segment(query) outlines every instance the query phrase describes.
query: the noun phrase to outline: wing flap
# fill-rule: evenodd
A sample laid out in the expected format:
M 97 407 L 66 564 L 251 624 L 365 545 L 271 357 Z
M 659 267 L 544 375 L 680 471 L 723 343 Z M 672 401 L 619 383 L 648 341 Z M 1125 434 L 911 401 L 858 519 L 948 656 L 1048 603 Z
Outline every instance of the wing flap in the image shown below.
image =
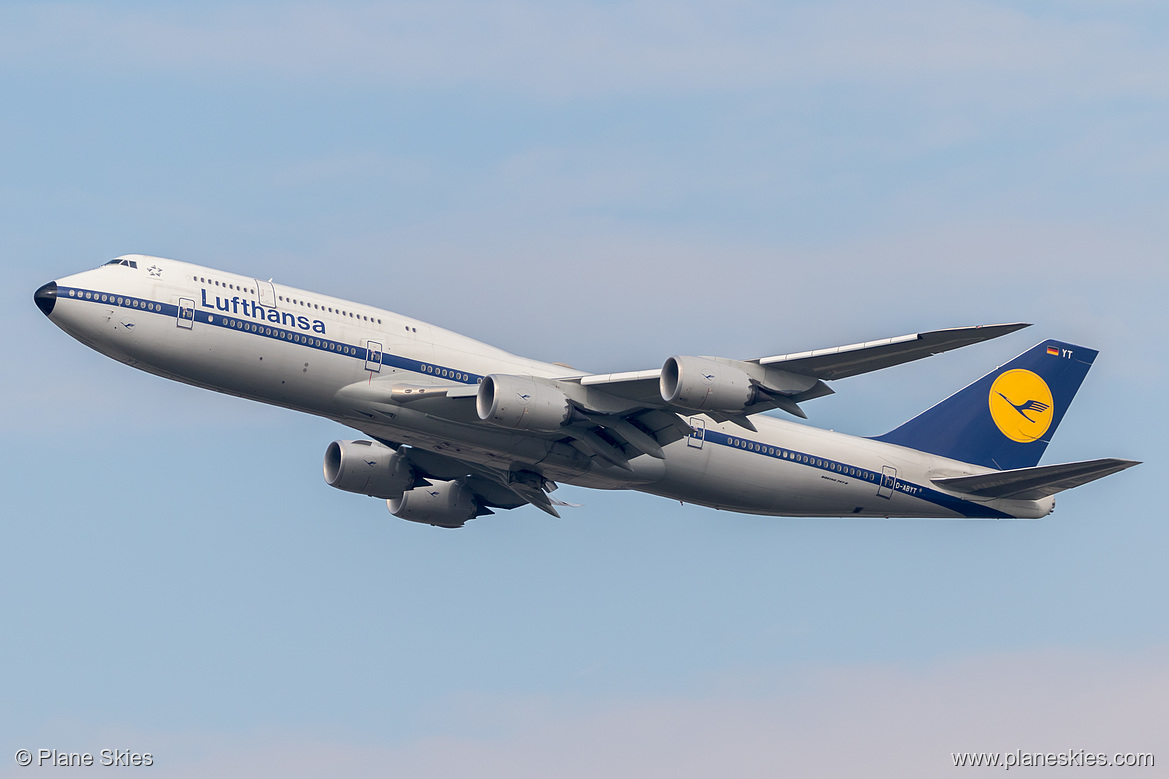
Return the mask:
M 555 505 L 573 505 L 554 500 L 546 493 L 556 488 L 555 484 L 536 473 L 528 471 L 514 472 L 504 472 L 464 461 L 451 456 L 414 447 L 406 447 L 401 450 L 420 477 L 445 481 L 462 480 L 464 484 L 476 497 L 482 508 L 510 509 L 529 504 L 559 519 Z M 374 436 L 370 436 L 387 446 L 392 443 Z
M 1112 458 L 1000 471 L 972 476 L 939 478 L 931 480 L 938 486 L 977 497 L 990 498 L 1009 498 L 1027 500 L 1037 500 L 1090 482 L 1124 470 L 1141 463 L 1135 461 Z

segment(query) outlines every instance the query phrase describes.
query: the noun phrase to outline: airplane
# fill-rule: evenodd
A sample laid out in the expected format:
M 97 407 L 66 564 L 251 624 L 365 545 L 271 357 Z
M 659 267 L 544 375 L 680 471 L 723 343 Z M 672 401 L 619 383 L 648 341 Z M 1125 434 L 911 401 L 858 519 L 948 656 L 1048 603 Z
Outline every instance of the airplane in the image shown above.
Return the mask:
M 1055 494 L 1137 465 L 1136 461 L 1112 458 L 1039 466 L 1040 459 L 1098 352 L 1054 339 L 1042 342 L 886 434 L 864 439 L 762 414 L 775 409 L 806 420 L 801 404 L 834 393 L 827 383 L 996 338 L 1030 325 L 1015 323 L 943 329 L 831 348 L 744 360 L 692 355 L 671 355 L 660 368 L 598 375 L 525 358 L 387 310 L 237 274 L 159 257 L 129 253 L 90 270 L 58 279 L 35 290 L 34 302 L 52 322 L 81 343 L 132 367 L 176 381 L 328 418 L 361 432 L 362 438 L 330 442 L 324 455 L 324 480 L 333 488 L 385 500 L 391 515 L 448 529 L 500 510 L 532 505 L 555 517 L 568 504 L 552 496 L 559 482 L 607 490 L 630 489 L 727 511 L 770 516 L 1040 519 L 1053 511 Z

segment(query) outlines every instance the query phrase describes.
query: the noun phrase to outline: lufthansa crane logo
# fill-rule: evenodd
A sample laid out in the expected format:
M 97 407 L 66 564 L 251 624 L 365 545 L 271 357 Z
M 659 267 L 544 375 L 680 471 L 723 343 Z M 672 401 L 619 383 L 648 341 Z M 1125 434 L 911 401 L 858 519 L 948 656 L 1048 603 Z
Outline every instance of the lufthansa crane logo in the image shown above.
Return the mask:
M 1022 368 L 1003 372 L 992 384 L 988 399 L 990 413 L 996 425 L 1005 436 L 1016 442 L 1029 443 L 1040 439 L 1049 429 L 1053 414 L 1053 399 L 1050 389 L 1044 380 L 1034 372 Z

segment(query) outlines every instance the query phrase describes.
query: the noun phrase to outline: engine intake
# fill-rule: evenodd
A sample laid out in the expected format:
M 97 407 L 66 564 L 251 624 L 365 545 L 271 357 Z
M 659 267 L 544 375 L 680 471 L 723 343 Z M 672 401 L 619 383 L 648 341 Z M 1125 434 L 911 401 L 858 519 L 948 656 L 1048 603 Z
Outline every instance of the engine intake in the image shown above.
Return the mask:
M 396 498 L 415 484 L 415 475 L 404 457 L 395 450 L 376 442 L 361 440 L 339 440 L 331 443 L 327 448 L 324 459 L 324 478 L 330 486 L 346 491 L 384 499 Z
M 465 522 L 475 517 L 478 512 L 478 507 L 472 492 L 457 481 L 436 482 L 431 486 L 422 486 L 407 490 L 398 497 L 387 500 L 387 505 L 391 514 L 402 519 L 441 527 L 454 528 L 463 526 Z
M 570 418 L 572 409 L 565 394 L 554 386 L 522 376 L 494 374 L 485 377 L 480 384 L 476 396 L 476 410 L 480 419 L 491 424 L 514 429 L 542 431 L 556 431 Z
M 660 373 L 660 393 L 663 400 L 670 405 L 689 411 L 712 411 L 730 413 L 740 413 L 755 400 L 756 392 L 747 373 L 733 366 L 706 358 L 687 356 L 673 356 L 666 360 Z

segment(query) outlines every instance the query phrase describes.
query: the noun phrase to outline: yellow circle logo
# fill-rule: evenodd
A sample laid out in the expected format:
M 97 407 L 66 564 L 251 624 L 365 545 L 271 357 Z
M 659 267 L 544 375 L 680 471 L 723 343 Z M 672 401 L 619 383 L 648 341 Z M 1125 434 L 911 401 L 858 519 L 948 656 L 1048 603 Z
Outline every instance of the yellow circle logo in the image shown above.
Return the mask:
M 1053 397 L 1048 386 L 1040 376 L 1030 370 L 1016 369 L 1003 373 L 993 382 L 988 399 L 990 413 L 996 425 L 1002 433 L 1013 441 L 1029 443 L 1040 439 L 1050 426 L 1053 415 Z

